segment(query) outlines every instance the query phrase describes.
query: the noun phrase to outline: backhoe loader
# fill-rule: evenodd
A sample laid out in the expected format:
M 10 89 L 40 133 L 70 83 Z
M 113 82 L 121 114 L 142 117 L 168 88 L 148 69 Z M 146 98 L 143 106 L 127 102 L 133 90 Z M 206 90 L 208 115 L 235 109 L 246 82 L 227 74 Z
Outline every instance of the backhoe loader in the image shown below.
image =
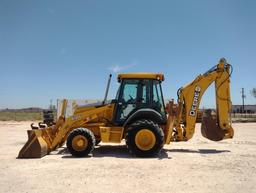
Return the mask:
M 205 91 L 211 83 L 215 82 L 216 104 L 216 113 L 209 111 L 203 114 L 202 121 L 201 132 L 204 137 L 210 140 L 217 141 L 232 138 L 234 133 L 231 123 L 230 113 L 231 109 L 230 86 L 230 78 L 232 71 L 232 67 L 223 57 L 218 64 L 205 73 L 197 76 L 193 81 L 179 89 L 177 103 L 171 100 L 165 107 L 161 84 L 164 80 L 164 74 L 145 73 L 119 74 L 118 79 L 120 86 L 117 93 L 116 99 L 107 102 L 107 97 L 110 84 L 111 74 L 109 78 L 103 102 L 97 104 L 83 105 L 72 104 L 72 114 L 68 116 L 66 114 L 68 100 L 64 99 L 61 105 L 61 112 L 56 121 L 52 126 L 44 127 L 37 127 L 33 126 L 31 130 L 28 130 L 28 140 L 19 153 L 18 158 L 40 158 L 46 155 L 60 147 L 66 142 L 67 148 L 72 155 L 78 157 L 86 156 L 92 152 L 96 144 L 100 142 L 107 143 L 119 143 L 124 139 L 130 152 L 136 156 L 143 157 L 155 156 L 162 148 L 164 144 L 169 144 L 170 142 L 187 141 L 192 138 L 195 128 L 196 119 L 201 99 Z

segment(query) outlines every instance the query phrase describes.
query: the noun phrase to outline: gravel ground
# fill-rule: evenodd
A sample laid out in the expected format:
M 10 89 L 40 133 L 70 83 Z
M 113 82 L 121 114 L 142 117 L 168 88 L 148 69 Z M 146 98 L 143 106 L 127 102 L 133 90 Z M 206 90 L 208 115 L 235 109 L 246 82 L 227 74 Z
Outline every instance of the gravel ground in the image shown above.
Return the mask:
M 194 138 L 187 142 L 171 143 L 170 145 L 166 145 L 158 157 L 145 159 L 132 157 L 128 152 L 124 143 L 120 145 L 108 144 L 100 144 L 95 150 L 91 157 L 83 158 L 74 158 L 67 152 L 65 148 L 61 148 L 54 152 L 40 159 L 16 159 L 19 151 L 27 139 L 26 129 L 30 128 L 30 122 L 0 122 L 0 192 L 6 193 L 7 192 L 18 193 L 27 192 L 54 192 L 67 193 L 72 192 L 123 193 L 130 192 L 134 193 L 139 192 L 151 193 L 166 192 L 188 192 L 192 193 L 223 192 L 231 193 L 238 192 L 245 193 L 256 192 L 256 123 L 239 123 L 233 124 L 235 135 L 234 139 L 225 140 L 220 142 L 212 142 L 202 137 L 198 124 Z

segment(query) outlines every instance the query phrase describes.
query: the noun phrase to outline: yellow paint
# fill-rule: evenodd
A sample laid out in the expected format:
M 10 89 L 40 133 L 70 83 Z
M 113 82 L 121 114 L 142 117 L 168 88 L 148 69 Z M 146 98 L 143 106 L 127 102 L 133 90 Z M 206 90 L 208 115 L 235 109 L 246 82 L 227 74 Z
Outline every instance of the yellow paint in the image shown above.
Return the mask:
M 176 129 L 176 135 L 172 139 L 168 138 L 166 141 L 167 144 L 171 141 L 186 141 L 192 138 L 195 129 L 196 119 L 200 102 L 202 97 L 204 93 L 211 84 L 211 83 L 215 82 L 216 102 L 216 109 L 218 117 L 218 124 L 223 130 L 227 130 L 227 136 L 224 138 L 232 138 L 234 133 L 231 124 L 230 112 L 231 110 L 230 84 L 229 75 L 229 67 L 225 65 L 225 61 L 222 59 L 214 70 L 202 75 L 197 76 L 193 81 L 185 86 L 180 90 L 180 94 L 178 100 L 178 106 L 176 109 L 177 112 L 168 117 L 169 125 L 166 126 L 169 128 L 173 127 L 169 124 L 173 124 Z M 196 100 L 196 108 L 194 116 L 191 116 L 190 112 Z M 198 90 L 200 90 L 200 95 L 199 93 L 198 99 L 195 100 L 195 96 Z M 182 123 L 186 123 L 183 127 Z M 187 131 L 184 133 L 183 131 Z
M 118 76 L 118 80 L 124 79 L 126 78 L 130 79 L 128 78 L 135 79 L 156 79 L 162 81 L 164 81 L 164 76 L 163 74 L 147 73 L 132 73 L 130 74 L 119 74 Z
M 152 149 L 154 146 L 156 142 L 156 138 L 153 132 L 147 129 L 143 129 L 138 132 L 137 133 L 135 137 L 135 143 L 137 147 L 141 150 L 147 151 L 148 150 Z
M 78 135 L 74 137 L 72 141 L 72 148 L 76 151 L 82 151 L 86 149 L 88 145 L 88 141 L 85 136 L 81 135 Z
M 124 128 L 122 127 L 100 127 L 101 141 L 104 142 L 120 143 L 122 139 L 123 135 Z

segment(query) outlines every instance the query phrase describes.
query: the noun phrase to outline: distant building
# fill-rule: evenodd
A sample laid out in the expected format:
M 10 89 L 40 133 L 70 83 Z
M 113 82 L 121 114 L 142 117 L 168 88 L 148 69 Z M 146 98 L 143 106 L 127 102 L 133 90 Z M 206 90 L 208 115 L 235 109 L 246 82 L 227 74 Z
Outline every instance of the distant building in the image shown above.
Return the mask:
M 244 113 L 256 113 L 256 105 L 244 105 L 244 109 L 245 111 Z M 242 111 L 242 105 L 232 105 L 232 113 L 243 113 Z

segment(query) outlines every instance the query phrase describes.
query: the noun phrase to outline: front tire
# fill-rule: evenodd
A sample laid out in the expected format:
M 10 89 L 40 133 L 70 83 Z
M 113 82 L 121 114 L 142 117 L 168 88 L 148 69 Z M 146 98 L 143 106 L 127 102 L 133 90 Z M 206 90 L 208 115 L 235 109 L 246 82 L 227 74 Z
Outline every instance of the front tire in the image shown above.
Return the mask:
M 159 152 L 162 148 L 164 144 L 164 135 L 162 129 L 156 124 L 152 121 L 148 120 L 139 120 L 130 125 L 126 133 L 126 144 L 130 152 L 135 155 L 139 157 L 150 157 L 155 155 L 159 153 Z
M 68 149 L 72 155 L 78 157 L 82 157 L 86 156 L 91 153 L 94 149 L 95 143 L 95 137 L 93 133 L 89 130 L 84 128 L 77 128 L 79 129 L 74 129 L 69 135 L 67 139 L 67 143 L 66 144 Z
M 96 139 L 95 145 L 98 146 L 101 141 L 101 139 Z

